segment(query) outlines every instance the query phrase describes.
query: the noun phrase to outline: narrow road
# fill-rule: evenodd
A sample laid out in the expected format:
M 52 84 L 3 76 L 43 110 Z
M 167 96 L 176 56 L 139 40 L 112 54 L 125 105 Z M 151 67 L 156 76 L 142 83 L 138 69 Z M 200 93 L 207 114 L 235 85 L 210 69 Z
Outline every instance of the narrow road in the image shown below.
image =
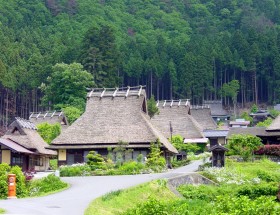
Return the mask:
M 99 176 L 77 177 L 65 177 L 60 179 L 72 185 L 70 188 L 62 192 L 43 197 L 35 198 L 14 199 L 6 200 L 0 200 L 0 208 L 6 209 L 7 214 L 30 215 L 82 215 L 92 200 L 114 190 L 123 189 L 133 186 L 156 179 L 174 177 L 183 173 L 192 172 L 196 171 L 198 167 L 202 162 L 200 161 L 194 161 L 189 165 L 163 173 L 155 174 L 136 175 L 114 176 Z

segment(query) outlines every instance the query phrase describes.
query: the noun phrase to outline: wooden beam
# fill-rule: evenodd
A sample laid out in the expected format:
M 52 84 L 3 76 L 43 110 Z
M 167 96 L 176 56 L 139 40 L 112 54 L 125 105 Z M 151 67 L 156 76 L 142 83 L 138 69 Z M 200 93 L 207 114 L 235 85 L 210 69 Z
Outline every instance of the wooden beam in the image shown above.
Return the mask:
M 113 97 L 115 97 L 119 88 L 116 88 L 113 94 Z
M 52 118 L 56 112 L 56 110 L 52 113 L 51 118 Z
M 142 85 L 140 85 L 140 88 L 138 94 L 138 98 L 141 94 L 142 88 Z
M 100 96 L 101 99 L 105 93 L 106 89 L 105 87 Z
M 180 106 L 181 102 L 181 98 L 178 103 L 178 106 Z
M 130 90 L 130 87 L 128 85 L 127 91 L 125 97 L 129 97 L 128 96 Z
M 40 111 L 39 114 L 35 117 L 38 118 L 39 118 L 39 117 L 41 113 Z
M 47 111 L 44 116 L 44 118 L 47 116 L 48 112 L 49 111 Z

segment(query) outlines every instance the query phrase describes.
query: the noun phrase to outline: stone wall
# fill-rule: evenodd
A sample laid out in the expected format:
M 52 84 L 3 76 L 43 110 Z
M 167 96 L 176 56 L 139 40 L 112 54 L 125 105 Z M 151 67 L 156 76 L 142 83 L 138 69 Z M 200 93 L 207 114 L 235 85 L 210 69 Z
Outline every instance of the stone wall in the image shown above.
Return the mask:
M 177 191 L 177 187 L 178 187 L 181 185 L 187 184 L 198 185 L 202 184 L 211 185 L 216 185 L 216 183 L 201 175 L 197 173 L 189 173 L 182 175 L 171 178 L 169 178 L 167 184 L 170 190 L 178 196 L 182 197 L 181 196 L 181 194 Z

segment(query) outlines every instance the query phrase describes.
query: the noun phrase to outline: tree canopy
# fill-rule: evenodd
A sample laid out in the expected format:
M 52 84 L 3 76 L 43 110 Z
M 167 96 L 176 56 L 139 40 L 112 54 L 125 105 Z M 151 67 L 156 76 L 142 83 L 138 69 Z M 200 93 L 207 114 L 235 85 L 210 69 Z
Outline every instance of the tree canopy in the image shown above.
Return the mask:
M 183 99 L 189 98 L 192 104 L 202 104 L 203 100 L 222 99 L 225 105 L 233 105 L 232 96 L 224 96 L 219 93 L 223 87 L 229 85 L 234 80 L 239 82 L 240 88 L 234 97 L 241 108 L 250 103 L 257 104 L 261 102 L 272 104 L 280 102 L 280 5 L 279 0 L 260 1 L 256 0 L 229 1 L 211 0 L 207 1 L 197 0 L 149 1 L 135 0 L 109 1 L 91 0 L 45 0 L 20 0 L 8 1 L 0 0 L 0 44 L 1 48 L 0 59 L 0 108 L 1 124 L 6 126 L 16 116 L 27 118 L 31 112 L 37 112 L 49 108 L 59 108 L 69 103 L 79 109 L 83 108 L 82 102 L 86 95 L 64 87 L 64 82 L 44 91 L 40 87 L 43 82 L 50 88 L 55 77 L 66 81 L 67 72 L 60 76 L 56 70 L 64 70 L 59 66 L 62 62 L 66 65 L 79 64 L 83 66 L 77 70 L 89 72 L 96 87 L 111 87 L 145 85 L 148 97 L 154 95 L 156 100 Z M 68 79 L 75 82 L 80 80 Z

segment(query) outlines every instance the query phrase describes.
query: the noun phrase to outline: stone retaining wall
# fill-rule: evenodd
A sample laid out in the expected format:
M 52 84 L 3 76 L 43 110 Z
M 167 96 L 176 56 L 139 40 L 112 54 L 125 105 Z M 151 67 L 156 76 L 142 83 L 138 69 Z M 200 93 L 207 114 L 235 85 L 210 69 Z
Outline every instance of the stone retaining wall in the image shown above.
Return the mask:
M 177 187 L 181 185 L 187 184 L 198 185 L 203 184 L 212 185 L 216 185 L 216 183 L 201 175 L 197 173 L 187 173 L 185 174 L 171 178 L 168 179 L 167 185 L 172 192 L 181 197 L 183 196 L 177 191 Z

